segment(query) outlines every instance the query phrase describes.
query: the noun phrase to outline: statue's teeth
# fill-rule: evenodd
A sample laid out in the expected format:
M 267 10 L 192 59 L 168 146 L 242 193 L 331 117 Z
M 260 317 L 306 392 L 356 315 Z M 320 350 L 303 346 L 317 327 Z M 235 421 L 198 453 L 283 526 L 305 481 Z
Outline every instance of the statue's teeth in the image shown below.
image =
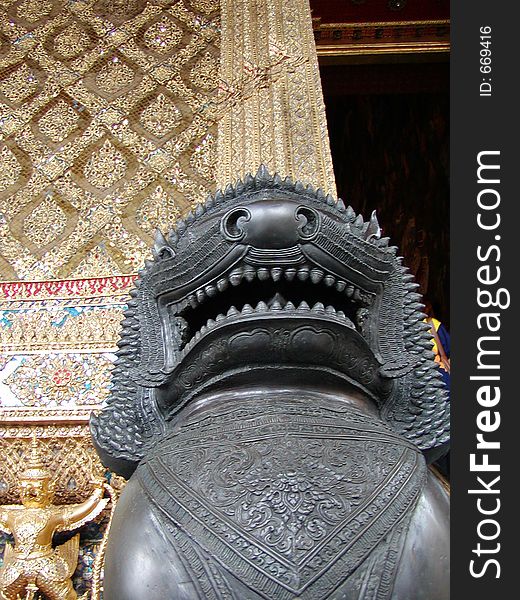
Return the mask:
M 249 269 L 245 271 L 244 270 L 244 275 L 245 279 L 249 282 L 253 281 L 255 279 L 256 273 L 254 269 Z
M 311 281 L 316 284 L 320 282 L 323 279 L 324 275 L 323 271 L 322 271 L 318 269 L 312 269 L 310 273 Z
M 338 291 L 342 292 L 346 287 L 346 282 L 342 281 L 338 281 L 335 286 Z
M 285 310 L 290 311 L 295 310 L 295 306 L 292 302 L 288 301 L 285 306 Z
M 281 268 L 277 267 L 271 269 L 271 276 L 274 281 L 279 281 L 282 275 L 283 271 Z
M 196 292 L 196 296 L 199 303 L 202 303 L 206 297 L 204 291 L 202 290 L 197 290 Z
M 227 314 L 227 316 L 231 316 L 235 315 L 240 314 L 237 308 L 233 306 L 231 306 L 228 311 Z
M 315 312 L 324 312 L 324 305 L 320 302 L 318 302 L 312 307 L 312 311 Z
M 362 300 L 361 294 L 359 289 L 356 288 L 354 291 L 353 295 L 353 299 L 359 302 L 361 300 Z
M 266 303 L 262 301 L 261 301 L 257 304 L 256 311 L 261 312 L 267 311 L 268 309 L 268 307 Z
M 216 295 L 217 293 L 217 289 L 215 286 L 211 285 L 204 287 L 204 290 L 207 296 L 212 297 Z
M 298 270 L 297 276 L 300 281 L 304 281 L 308 279 L 309 275 L 309 271 L 308 267 L 304 267 Z
M 324 278 L 324 283 L 329 287 L 330 287 L 335 284 L 335 279 L 334 277 L 330 275 L 326 275 Z
M 242 272 L 240 271 L 234 271 L 236 272 L 232 272 L 229 276 L 229 280 L 233 287 L 234 285 L 235 287 L 239 285 L 242 279 Z
M 306 311 L 310 310 L 310 308 L 308 304 L 304 301 L 302 301 L 299 305 L 297 309 L 297 310 L 302 311 Z
M 348 297 L 352 297 L 354 292 L 354 286 L 350 285 L 346 287 L 346 294 Z
M 228 280 L 224 279 L 220 279 L 217 283 L 218 292 L 219 291 L 221 292 L 228 288 L 229 283 Z
M 295 268 L 290 268 L 285 270 L 285 277 L 288 281 L 292 281 L 296 275 L 297 272 Z
M 269 273 L 268 269 L 264 268 L 260 268 L 257 272 L 258 278 L 259 280 L 264 281 L 268 279 L 270 274 Z
M 192 308 L 196 308 L 198 305 L 199 304 L 195 295 L 193 294 L 191 294 L 188 299 L 189 303 L 190 304 Z

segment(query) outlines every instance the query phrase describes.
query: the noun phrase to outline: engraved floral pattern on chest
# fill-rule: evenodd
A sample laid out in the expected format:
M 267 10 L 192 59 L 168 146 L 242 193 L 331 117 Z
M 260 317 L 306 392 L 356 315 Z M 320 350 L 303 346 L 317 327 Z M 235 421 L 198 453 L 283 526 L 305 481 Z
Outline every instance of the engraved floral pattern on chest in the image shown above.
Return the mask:
M 225 444 L 220 447 L 200 449 L 195 455 L 195 464 L 187 462 L 185 456 L 174 459 L 172 469 L 214 507 L 265 544 L 298 563 L 338 525 L 354 513 L 361 503 L 390 472 L 397 462 L 400 453 L 388 447 L 381 447 L 369 440 L 359 444 L 347 441 L 309 441 L 290 436 L 281 436 L 275 444 L 259 441 L 244 445 Z

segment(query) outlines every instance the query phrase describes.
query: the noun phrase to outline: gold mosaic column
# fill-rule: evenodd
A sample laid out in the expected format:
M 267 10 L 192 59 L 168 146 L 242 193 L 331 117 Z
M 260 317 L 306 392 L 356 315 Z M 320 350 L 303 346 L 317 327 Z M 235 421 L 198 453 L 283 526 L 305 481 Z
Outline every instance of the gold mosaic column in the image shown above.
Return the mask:
M 255 172 L 260 164 L 265 164 L 269 170 L 322 188 L 325 192 L 336 195 L 336 190 L 328 137 L 326 120 L 308 0 L 221 0 L 222 35 L 221 40 L 221 59 L 220 116 L 218 129 L 216 186 L 223 186 L 248 172 Z

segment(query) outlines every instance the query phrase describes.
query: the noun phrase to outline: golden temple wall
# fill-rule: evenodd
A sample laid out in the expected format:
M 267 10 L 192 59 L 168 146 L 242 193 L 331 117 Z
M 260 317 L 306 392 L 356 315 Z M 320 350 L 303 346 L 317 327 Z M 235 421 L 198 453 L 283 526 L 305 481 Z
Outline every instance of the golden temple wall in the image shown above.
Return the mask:
M 216 126 L 206 110 L 217 87 L 219 58 L 219 13 L 217 0 L 93 1 L 21 0 L 3 3 L 0 36 L 0 158 L 0 202 L 1 226 L 0 272 L 2 280 L 83 277 L 136 272 L 147 253 L 154 227 L 166 228 L 213 188 Z
M 265 164 L 270 169 L 336 193 L 308 0 L 73 0 L 0 0 L 0 450 L 5 458 L 0 465 L 0 504 L 18 502 L 18 475 L 24 467 L 30 436 L 35 433 L 56 476 L 59 503 L 83 501 L 91 491 L 90 478 L 103 470 L 90 443 L 87 417 L 107 399 L 121 317 L 136 273 L 147 257 L 155 227 L 167 230 L 211 191 Z M 75 584 L 80 592 L 90 590 L 93 557 L 98 550 L 104 527 L 84 532 Z

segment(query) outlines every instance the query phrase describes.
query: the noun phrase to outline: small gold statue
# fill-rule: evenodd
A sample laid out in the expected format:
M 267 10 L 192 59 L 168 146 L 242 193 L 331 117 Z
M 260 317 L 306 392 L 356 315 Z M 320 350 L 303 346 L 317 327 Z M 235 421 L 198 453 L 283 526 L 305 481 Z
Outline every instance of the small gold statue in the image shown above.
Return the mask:
M 104 480 L 100 479 L 93 482 L 96 488 L 92 496 L 83 503 L 71 505 L 53 505 L 54 490 L 51 477 L 43 464 L 38 451 L 37 439 L 33 436 L 29 463 L 21 478 L 21 505 L 0 506 L 0 530 L 14 535 L 14 546 L 6 544 L 3 568 L 0 569 L 0 600 L 13 600 L 33 598 L 37 589 L 50 600 L 76 600 L 77 596 L 72 584 L 71 578 L 77 566 L 79 550 L 79 533 L 61 546 L 53 548 L 52 543 L 53 536 L 56 531 L 71 531 L 94 519 L 105 507 L 109 499 L 104 499 Z

